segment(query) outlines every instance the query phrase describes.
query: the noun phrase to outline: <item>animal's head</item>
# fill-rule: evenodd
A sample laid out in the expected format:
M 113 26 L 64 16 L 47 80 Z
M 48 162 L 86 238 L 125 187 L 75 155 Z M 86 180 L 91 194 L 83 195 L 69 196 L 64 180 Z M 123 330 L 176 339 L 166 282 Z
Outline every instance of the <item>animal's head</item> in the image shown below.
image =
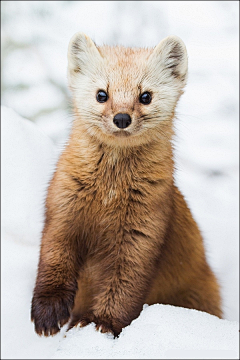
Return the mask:
M 175 107 L 185 85 L 187 76 L 187 54 L 185 46 L 182 40 L 175 36 L 170 36 L 161 41 L 154 49 L 131 48 L 103 46 L 99 47 L 87 36 L 81 32 L 75 34 L 70 41 L 68 52 L 68 72 L 69 86 L 73 93 L 74 105 L 78 115 L 77 121 L 90 135 L 95 137 L 101 142 L 122 146 L 136 145 L 163 138 L 164 134 L 171 131 Z

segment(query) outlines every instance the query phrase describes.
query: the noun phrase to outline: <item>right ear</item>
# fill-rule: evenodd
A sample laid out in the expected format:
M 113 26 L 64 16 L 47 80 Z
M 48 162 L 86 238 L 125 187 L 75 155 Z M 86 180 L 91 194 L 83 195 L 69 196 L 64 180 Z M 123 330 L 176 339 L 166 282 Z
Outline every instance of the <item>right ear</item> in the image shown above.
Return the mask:
M 102 57 L 96 46 L 92 40 L 82 32 L 78 32 L 74 34 L 69 43 L 68 50 L 68 76 L 70 85 L 79 73 L 84 74 L 91 73 L 96 66 L 102 59 Z
M 175 36 L 169 36 L 162 40 L 154 49 L 148 60 L 151 70 L 156 73 L 162 73 L 162 78 L 165 78 L 167 82 L 172 78 L 176 78 L 181 81 L 183 86 L 186 82 L 187 72 L 188 68 L 188 64 L 187 53 L 185 45 L 179 37 Z

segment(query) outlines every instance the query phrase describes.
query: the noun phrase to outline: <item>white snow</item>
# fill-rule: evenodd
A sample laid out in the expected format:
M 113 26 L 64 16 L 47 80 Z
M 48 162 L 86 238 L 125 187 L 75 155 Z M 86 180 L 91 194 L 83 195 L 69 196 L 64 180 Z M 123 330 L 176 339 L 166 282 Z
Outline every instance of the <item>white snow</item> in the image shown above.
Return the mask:
M 46 189 L 46 185 L 50 179 L 54 164 L 55 148 L 50 138 L 48 137 L 30 121 L 22 118 L 12 110 L 2 106 L 1 109 L 1 120 L 2 175 L 2 200 L 1 204 L 2 208 L 2 231 L 6 231 L 19 241 L 26 243 L 35 244 L 42 228 L 44 198 Z
M 52 359 L 77 359 L 81 358 L 86 359 L 169 359 L 177 358 L 188 359 L 206 359 L 213 358 L 218 359 L 237 358 L 238 354 L 238 323 L 220 319 L 216 317 L 203 312 L 166 305 L 157 304 L 150 306 L 145 306 L 139 317 L 123 330 L 118 339 L 114 339 L 108 334 L 102 334 L 96 331 L 93 323 L 84 328 L 74 328 L 68 332 L 66 338 L 62 340 Z
M 180 1 L 104 2 L 2 1 L 1 6 L 2 14 L 2 79 L 3 85 L 2 102 L 1 113 L 1 161 L 2 167 L 1 190 L 1 230 L 2 234 L 1 253 L 1 296 L 1 334 L 2 338 L 1 357 L 5 359 L 93 358 L 239 358 L 239 228 L 239 125 L 238 110 L 239 22 L 238 17 L 239 3 L 235 1 Z M 93 323 L 82 329 L 71 329 L 64 338 L 65 328 L 54 337 L 42 338 L 36 335 L 30 319 L 30 306 L 37 268 L 44 209 L 44 202 L 47 186 L 53 172 L 57 157 L 67 137 L 71 120 L 71 111 L 67 107 L 68 95 L 66 75 L 68 42 L 75 31 L 83 31 L 93 38 L 97 44 L 122 44 L 128 46 L 155 46 L 163 37 L 173 34 L 180 36 L 186 44 L 189 57 L 189 75 L 188 84 L 177 109 L 175 150 L 176 168 L 176 181 L 184 195 L 203 233 L 208 260 L 220 282 L 223 301 L 224 321 L 202 312 L 165 305 L 156 305 L 145 307 L 140 316 L 125 328 L 118 339 L 95 331 Z M 23 44 L 7 55 L 13 43 Z M 36 120 L 35 124 L 17 114 Z M 10 38 L 13 42 L 7 47 Z

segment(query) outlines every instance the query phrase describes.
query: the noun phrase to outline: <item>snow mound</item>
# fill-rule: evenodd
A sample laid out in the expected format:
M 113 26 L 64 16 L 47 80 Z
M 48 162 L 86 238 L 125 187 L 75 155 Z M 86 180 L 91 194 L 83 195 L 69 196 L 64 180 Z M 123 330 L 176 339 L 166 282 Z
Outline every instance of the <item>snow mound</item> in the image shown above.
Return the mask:
M 238 358 L 238 333 L 239 327 L 237 322 L 222 320 L 214 316 L 204 312 L 166 305 L 155 304 L 150 306 L 145 305 L 139 317 L 123 330 L 118 339 L 114 339 L 110 334 L 102 334 L 96 330 L 93 323 L 84 328 L 74 328 L 67 332 L 66 337 L 61 341 L 57 350 L 52 359 L 132 359 L 171 359 L 175 358 L 182 359 L 229 359 Z
M 1 139 L 2 155 L 1 159 L 2 173 L 2 181 L 1 185 L 3 197 L 1 205 L 2 215 L 2 231 L 7 233 L 23 242 L 28 243 L 36 242 L 40 235 L 42 227 L 44 210 L 44 197 L 56 160 L 56 152 L 52 140 L 47 136 L 32 122 L 21 117 L 13 110 L 1 105 Z

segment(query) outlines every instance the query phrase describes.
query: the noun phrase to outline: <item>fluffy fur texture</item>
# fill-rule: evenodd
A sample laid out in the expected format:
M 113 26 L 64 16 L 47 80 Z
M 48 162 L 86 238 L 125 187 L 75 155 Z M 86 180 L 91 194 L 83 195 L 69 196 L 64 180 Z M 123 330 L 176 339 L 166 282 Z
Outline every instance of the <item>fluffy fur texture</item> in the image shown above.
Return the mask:
M 110 331 L 116 336 L 139 315 L 144 303 L 162 303 L 202 310 L 221 317 L 221 303 L 218 284 L 215 277 L 206 261 L 202 237 L 182 195 L 174 184 L 173 172 L 174 168 L 172 149 L 173 123 L 175 107 L 185 85 L 187 76 L 187 52 L 182 40 L 175 36 L 167 37 L 153 49 L 139 49 L 107 46 L 97 47 L 90 38 L 81 33 L 76 33 L 70 41 L 68 53 L 68 71 L 69 85 L 73 94 L 75 117 L 69 142 L 61 156 L 49 187 L 46 202 L 46 218 L 42 238 L 38 273 L 32 301 L 31 316 L 38 334 L 48 335 L 57 333 L 62 325 L 69 320 L 69 328 L 79 323 L 83 326 L 93 321 L 102 332 Z M 124 129 L 117 128 L 112 120 L 117 113 L 126 113 L 131 116 L 132 124 Z M 147 91 L 152 95 L 151 104 L 140 104 L 139 95 Z M 106 103 L 98 103 L 95 96 L 100 89 L 109 94 Z

